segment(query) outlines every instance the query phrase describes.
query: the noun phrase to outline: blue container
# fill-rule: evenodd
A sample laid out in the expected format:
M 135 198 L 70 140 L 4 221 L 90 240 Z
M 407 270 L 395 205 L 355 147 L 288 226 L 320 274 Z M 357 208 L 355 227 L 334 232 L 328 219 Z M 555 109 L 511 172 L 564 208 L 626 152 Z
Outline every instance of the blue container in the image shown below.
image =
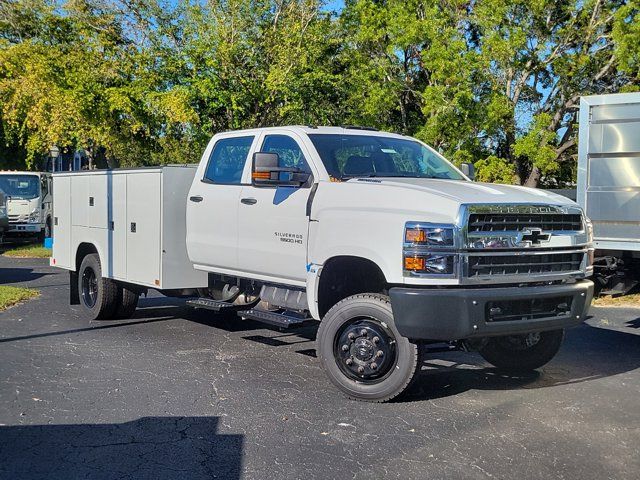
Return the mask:
M 53 245 L 53 238 L 49 237 L 46 237 L 44 240 L 44 247 L 48 249 L 51 249 Z

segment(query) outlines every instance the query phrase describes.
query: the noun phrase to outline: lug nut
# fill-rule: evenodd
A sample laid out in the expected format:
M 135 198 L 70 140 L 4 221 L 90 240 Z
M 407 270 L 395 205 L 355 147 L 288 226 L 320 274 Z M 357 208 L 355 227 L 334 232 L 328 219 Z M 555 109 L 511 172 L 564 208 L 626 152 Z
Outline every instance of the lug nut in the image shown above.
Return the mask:
M 377 344 L 380 340 L 381 339 L 377 336 L 375 336 L 375 338 L 374 336 L 372 340 L 373 342 L 373 343 Z
M 361 367 L 358 367 L 358 371 L 360 374 L 364 373 L 365 370 L 363 366 L 359 366 Z
M 367 332 L 368 333 L 366 329 L 362 329 L 360 332 L 360 335 L 363 336 L 367 336 Z
M 342 347 L 342 352 L 343 350 L 345 352 L 349 350 L 349 346 L 346 344 L 345 343 Z
M 352 365 L 353 364 L 353 360 L 350 358 L 349 357 L 346 361 L 347 366 L 348 365 Z
M 381 358 L 384 354 L 385 353 L 381 350 L 378 350 L 376 353 L 376 357 L 379 358 Z
M 353 341 L 356 337 L 354 333 L 352 333 L 352 332 L 348 334 L 348 339 Z
M 370 368 L 373 370 L 377 369 L 378 366 L 375 362 L 370 364 Z

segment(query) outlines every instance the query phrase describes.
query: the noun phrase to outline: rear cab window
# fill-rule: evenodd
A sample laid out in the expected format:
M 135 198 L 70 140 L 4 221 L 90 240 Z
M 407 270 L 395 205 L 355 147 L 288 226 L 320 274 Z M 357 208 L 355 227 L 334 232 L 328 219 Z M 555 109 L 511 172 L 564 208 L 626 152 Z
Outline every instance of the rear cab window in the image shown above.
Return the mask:
M 241 184 L 242 176 L 253 141 L 255 137 L 253 135 L 243 136 L 218 139 L 211 152 L 205 172 L 203 180 L 208 183 L 225 184 L 230 185 Z

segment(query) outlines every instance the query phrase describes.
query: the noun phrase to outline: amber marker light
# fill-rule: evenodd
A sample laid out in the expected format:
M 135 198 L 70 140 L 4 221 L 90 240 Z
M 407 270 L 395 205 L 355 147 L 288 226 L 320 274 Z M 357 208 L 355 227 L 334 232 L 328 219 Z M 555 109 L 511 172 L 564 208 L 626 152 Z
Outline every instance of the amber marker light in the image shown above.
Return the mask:
M 405 270 L 412 270 L 417 271 L 424 270 L 425 264 L 425 259 L 422 257 L 404 257 Z
M 271 177 L 270 172 L 253 172 L 252 174 L 252 178 L 255 179 L 260 179 L 269 180 Z

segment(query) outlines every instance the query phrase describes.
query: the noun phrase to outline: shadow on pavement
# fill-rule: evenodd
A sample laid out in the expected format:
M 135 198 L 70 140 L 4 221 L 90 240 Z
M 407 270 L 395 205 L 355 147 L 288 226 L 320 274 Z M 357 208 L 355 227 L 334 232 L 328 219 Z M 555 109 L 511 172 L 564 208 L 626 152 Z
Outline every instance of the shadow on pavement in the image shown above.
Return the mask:
M 222 478 L 231 480 L 240 478 L 242 459 L 243 435 L 217 435 L 218 417 L 146 417 L 138 420 L 119 424 L 24 425 L 16 426 L 0 426 L 0 478 L 56 479 L 67 480 L 84 478 L 101 479 L 131 478 L 142 479 L 171 479 L 178 478 L 199 479 Z
M 148 320 L 144 320 L 121 322 L 116 323 L 114 322 L 103 322 L 99 325 L 58 331 L 38 333 L 27 335 L 14 337 L 0 338 L 0 344 L 10 342 L 56 336 L 63 336 L 83 332 L 108 329 L 145 324 L 149 324 L 159 322 L 175 319 L 177 317 L 172 316 L 166 317 L 155 318 Z
M 464 354 L 459 352 L 448 354 L 433 355 L 425 361 L 419 378 L 407 393 L 399 401 L 411 401 L 440 398 L 459 394 L 469 390 L 496 390 L 533 389 L 580 383 L 626 373 L 640 368 L 640 336 L 615 330 L 604 329 L 585 324 L 569 331 L 565 342 L 556 358 L 541 370 L 518 375 L 509 374 L 490 367 L 477 355 Z
M 624 326 L 630 328 L 640 328 L 640 317 L 633 320 L 631 320 L 625 323 Z
M 48 275 L 54 275 L 54 273 L 48 272 L 34 272 L 32 268 L 28 267 L 22 268 L 14 268 L 0 268 L 0 284 L 7 284 L 33 281 Z

